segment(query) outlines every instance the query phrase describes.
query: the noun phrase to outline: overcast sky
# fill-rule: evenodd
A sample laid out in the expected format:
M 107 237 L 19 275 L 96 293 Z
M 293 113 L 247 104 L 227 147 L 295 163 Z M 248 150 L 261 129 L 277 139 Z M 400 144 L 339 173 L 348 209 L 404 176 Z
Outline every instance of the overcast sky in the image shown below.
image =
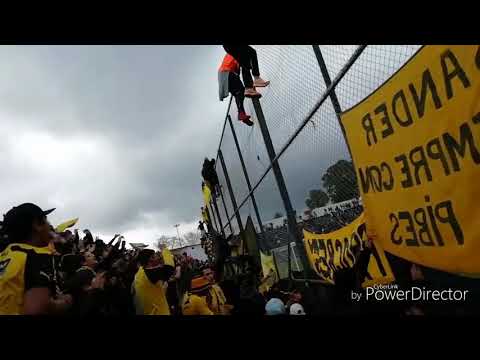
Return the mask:
M 4 213 L 13 206 L 25 202 L 33 202 L 44 208 L 58 208 L 49 217 L 53 225 L 74 217 L 79 217 L 79 229 L 89 228 L 92 233 L 106 238 L 118 232 L 126 236 L 127 241 L 152 243 L 159 234 L 176 234 L 173 224 L 180 223 L 180 233 L 195 229 L 202 203 L 200 170 L 204 155 L 214 156 L 227 104 L 218 101 L 217 68 L 224 52 L 220 46 L 1 46 L 0 53 L 0 158 L 2 169 L 0 180 L 0 207 Z
M 176 235 L 174 224 L 180 223 L 180 233 L 196 230 L 202 204 L 200 171 L 204 156 L 215 157 L 227 104 L 218 100 L 217 70 L 224 53 L 222 46 L 0 46 L 0 161 L 2 165 L 0 207 L 4 213 L 13 206 L 25 202 L 33 202 L 44 208 L 58 208 L 49 217 L 53 225 L 75 217 L 80 217 L 79 229 L 87 228 L 105 240 L 117 233 L 122 233 L 129 242 L 153 243 L 158 235 Z M 262 75 L 273 83 L 263 90 L 262 105 L 275 147 L 278 151 L 325 90 L 311 45 L 297 46 L 256 46 Z M 349 155 L 330 102 L 327 101 L 280 161 L 294 207 L 301 213 L 309 190 L 321 187 L 321 176 L 328 166 Z M 419 47 L 412 46 L 370 46 L 336 90 L 343 109 L 352 106 L 383 82 Z M 253 185 L 269 163 L 258 126 L 248 127 L 234 121 Z M 228 128 L 222 147 L 238 203 L 246 196 L 247 188 Z M 269 175 L 256 194 L 263 220 L 270 220 L 276 211 L 284 211 L 273 176 Z M 351 45 L 320 46 L 333 79 L 356 48 Z M 241 211 L 244 218 L 253 212 L 250 203 Z M 252 105 L 247 101 L 246 108 L 256 122 Z M 236 108 L 231 113 L 236 120 Z

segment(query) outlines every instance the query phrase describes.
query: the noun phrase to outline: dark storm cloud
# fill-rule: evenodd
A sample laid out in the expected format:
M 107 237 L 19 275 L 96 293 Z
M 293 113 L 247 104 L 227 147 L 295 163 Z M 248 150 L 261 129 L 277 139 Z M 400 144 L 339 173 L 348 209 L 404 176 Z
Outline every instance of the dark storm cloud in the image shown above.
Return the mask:
M 104 232 L 116 232 L 142 226 L 146 218 L 162 227 L 178 222 L 191 222 L 198 218 L 201 204 L 200 181 L 200 170 L 203 157 L 208 154 L 212 155 L 221 130 L 219 126 L 226 106 L 218 101 L 217 68 L 224 50 L 217 46 L 42 46 L 12 47 L 0 47 L 0 64 L 3 70 L 0 76 L 0 109 L 4 139 L 1 145 L 3 169 L 2 188 L 11 190 L 0 198 L 1 206 L 5 210 L 21 201 L 33 201 L 59 207 L 59 212 L 53 218 L 59 221 L 70 216 L 80 216 L 83 224 Z

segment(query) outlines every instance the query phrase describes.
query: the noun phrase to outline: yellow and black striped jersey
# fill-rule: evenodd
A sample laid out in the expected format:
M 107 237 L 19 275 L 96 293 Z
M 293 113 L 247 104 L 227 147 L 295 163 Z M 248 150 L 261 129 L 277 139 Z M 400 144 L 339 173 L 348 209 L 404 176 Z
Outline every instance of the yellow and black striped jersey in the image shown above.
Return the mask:
M 51 252 L 48 248 L 42 248 L 24 244 L 13 243 L 0 253 L 0 315 L 19 315 L 23 314 L 23 305 L 25 292 L 32 288 L 43 287 L 48 287 L 53 297 L 56 291 L 56 274 L 53 259 Z

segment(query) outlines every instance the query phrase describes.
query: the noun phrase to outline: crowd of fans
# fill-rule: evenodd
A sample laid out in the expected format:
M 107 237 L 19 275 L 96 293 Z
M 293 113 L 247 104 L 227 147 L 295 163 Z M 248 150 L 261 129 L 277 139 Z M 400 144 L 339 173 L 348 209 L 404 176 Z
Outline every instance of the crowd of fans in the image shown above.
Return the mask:
M 339 205 L 327 210 L 326 213 L 320 216 L 313 216 L 307 219 L 299 219 L 297 226 L 298 235 L 302 237 L 303 228 L 319 233 L 327 233 L 335 231 L 350 223 L 358 217 L 363 212 L 363 206 L 357 201 L 355 200 L 350 204 Z M 260 246 L 263 250 L 269 250 L 287 245 L 289 241 L 289 239 L 287 220 L 285 219 L 283 224 L 275 226 L 272 224 L 264 225 L 264 234 L 258 234 L 258 238 Z
M 363 213 L 363 206 L 355 199 L 351 204 L 349 203 L 336 206 L 332 208 L 329 208 L 325 214 L 320 216 L 311 218 L 302 222 L 302 226 L 305 226 L 316 232 L 325 233 L 333 232 L 350 223 Z
M 45 211 L 33 204 L 23 204 L 7 211 L 1 225 L 0 250 L 0 314 L 60 314 L 78 317 L 95 316 L 164 315 L 295 315 L 344 314 L 374 312 L 406 314 L 466 314 L 477 313 L 475 302 L 479 297 L 479 281 L 419 266 L 387 253 L 389 263 L 395 276 L 395 284 L 404 290 L 413 286 L 431 288 L 451 287 L 468 291 L 469 298 L 463 303 L 395 302 L 384 303 L 352 302 L 351 293 L 364 291 L 361 286 L 372 251 L 368 246 L 357 255 L 354 267 L 335 272 L 335 286 L 314 284 L 304 287 L 298 281 L 294 287 L 288 279 L 280 279 L 269 288 L 261 288 L 264 277 L 258 263 L 250 255 L 230 256 L 228 249 L 233 242 L 221 236 L 208 225 L 202 240 L 214 253 L 204 262 L 184 254 L 174 256 L 164 245 L 157 251 L 150 249 L 127 249 L 125 240 L 119 233 L 107 242 L 93 236 L 89 230 L 83 230 L 81 236 L 78 230 L 57 232 L 48 222 L 47 216 L 52 210 Z M 327 216 L 340 220 L 335 224 L 339 226 L 350 218 L 355 218 L 360 209 L 354 206 L 336 210 Z
M 165 246 L 157 251 L 150 249 L 127 249 L 125 240 L 119 233 L 106 243 L 86 229 L 80 234 L 78 229 L 56 232 L 46 217 L 55 209 L 45 211 L 33 204 L 27 203 L 13 208 L 5 214 L 1 226 L 0 249 L 0 314 L 59 314 L 79 317 L 92 316 L 166 315 L 218 315 L 263 314 L 270 312 L 264 307 L 269 299 L 258 292 L 259 271 L 249 267 L 243 272 L 218 284 L 216 274 L 221 272 L 217 264 L 192 258 L 185 253 L 174 256 Z M 212 238 L 212 234 L 205 232 L 204 236 Z

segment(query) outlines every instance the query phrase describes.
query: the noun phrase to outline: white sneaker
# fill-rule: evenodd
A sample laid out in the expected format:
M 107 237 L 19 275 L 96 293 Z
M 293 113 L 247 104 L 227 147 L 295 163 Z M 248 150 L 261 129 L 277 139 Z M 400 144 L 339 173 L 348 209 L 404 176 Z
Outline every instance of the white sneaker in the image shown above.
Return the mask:
M 269 85 L 270 83 L 270 81 L 266 81 L 260 78 L 254 80 L 254 86 L 257 87 L 265 87 Z

